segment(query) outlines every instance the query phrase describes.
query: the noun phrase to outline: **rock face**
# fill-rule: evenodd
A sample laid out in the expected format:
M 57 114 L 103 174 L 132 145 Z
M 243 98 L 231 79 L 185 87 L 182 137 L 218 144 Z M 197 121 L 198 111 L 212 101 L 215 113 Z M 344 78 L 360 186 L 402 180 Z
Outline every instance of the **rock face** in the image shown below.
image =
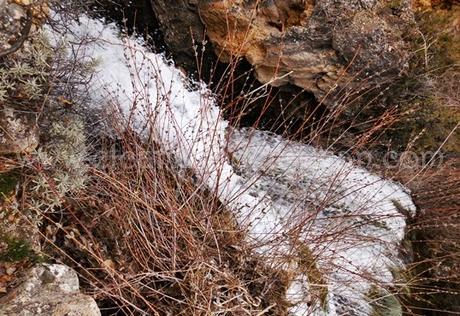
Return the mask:
M 204 30 L 204 26 L 201 21 L 198 12 L 197 4 L 198 0 L 150 0 L 153 9 L 164 34 L 165 41 L 170 49 L 176 56 L 176 61 L 178 64 L 191 65 L 195 62 L 193 47 L 193 40 L 200 42 L 203 40 Z
M 0 106 L 0 154 L 3 155 L 7 154 L 24 153 L 30 152 L 37 147 L 39 139 L 38 134 L 38 130 L 36 126 L 36 118 L 34 114 L 27 115 L 10 107 Z
M 331 87 L 337 86 L 353 77 L 355 83 L 359 81 L 368 81 L 379 82 L 406 69 L 410 48 L 403 36 L 410 34 L 414 27 L 413 14 L 409 0 L 325 0 L 321 1 L 307 0 L 197 0 L 193 1 L 177 0 L 172 1 L 152 0 L 152 6 L 166 34 L 165 40 L 173 52 L 190 51 L 190 34 L 201 34 L 204 26 L 207 35 L 211 41 L 220 60 L 228 62 L 233 57 L 245 57 L 255 68 L 258 79 L 264 83 L 269 82 L 273 85 L 278 86 L 290 83 L 312 92 L 319 98 L 325 95 Z M 181 18 L 173 18 L 180 11 Z
M 5 316 L 27 316 L 25 315 L 47 316 L 51 315 L 56 316 L 97 316 L 101 315 L 97 305 L 92 298 L 79 292 L 79 284 L 76 272 L 66 266 L 60 265 L 39 265 L 31 270 L 22 284 L 6 296 L 0 299 L 0 315 Z

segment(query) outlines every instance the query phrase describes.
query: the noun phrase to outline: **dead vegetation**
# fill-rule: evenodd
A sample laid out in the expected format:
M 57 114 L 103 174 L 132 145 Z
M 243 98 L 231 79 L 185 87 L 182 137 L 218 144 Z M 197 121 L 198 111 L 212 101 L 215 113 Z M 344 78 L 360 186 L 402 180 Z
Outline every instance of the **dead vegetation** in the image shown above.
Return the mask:
M 98 166 L 90 169 L 91 179 L 84 192 L 67 200 L 66 205 L 58 214 L 47 215 L 43 231 L 47 246 L 46 251 L 78 270 L 86 287 L 100 302 L 104 314 L 155 315 L 286 315 L 285 293 L 287 282 L 286 276 L 281 272 L 268 267 L 249 248 L 231 213 L 218 200 L 212 193 L 205 190 L 202 185 L 193 182 L 193 174 L 182 174 L 155 141 L 144 143 L 134 133 L 121 132 L 116 134 L 116 141 L 100 142 L 100 152 L 112 153 L 115 145 L 118 155 L 98 158 Z
M 413 193 L 414 200 L 420 210 L 417 215 L 409 224 L 407 232 L 407 238 L 412 249 L 413 261 L 407 268 L 408 278 L 410 282 L 408 287 L 409 293 L 403 300 L 407 313 L 414 315 L 455 315 L 460 313 L 460 223 L 460 189 L 459 185 L 460 179 L 460 162 L 458 158 L 453 158 L 448 160 L 440 167 L 427 168 L 414 177 L 413 173 L 400 174 L 401 180 L 406 180 Z

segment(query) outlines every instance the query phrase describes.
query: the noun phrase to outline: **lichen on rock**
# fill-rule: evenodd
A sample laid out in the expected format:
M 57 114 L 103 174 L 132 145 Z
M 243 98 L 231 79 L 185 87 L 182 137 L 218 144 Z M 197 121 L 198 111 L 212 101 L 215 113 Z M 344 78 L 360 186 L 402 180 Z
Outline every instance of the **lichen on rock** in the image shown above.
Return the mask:
M 7 316 L 27 316 L 25 315 L 47 316 L 51 315 L 58 316 L 70 315 L 75 316 L 96 316 L 101 315 L 97 305 L 93 299 L 86 295 L 80 293 L 79 288 L 79 282 L 76 272 L 66 266 L 54 264 L 51 265 L 43 264 L 35 267 L 27 273 L 22 284 L 8 294 L 0 299 L 0 315 Z

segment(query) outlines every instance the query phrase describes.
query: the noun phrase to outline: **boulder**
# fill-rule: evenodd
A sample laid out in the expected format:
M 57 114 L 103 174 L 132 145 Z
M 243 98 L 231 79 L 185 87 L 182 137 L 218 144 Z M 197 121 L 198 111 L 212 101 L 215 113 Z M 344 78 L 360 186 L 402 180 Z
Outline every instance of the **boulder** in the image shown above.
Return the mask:
M 50 265 L 43 264 L 35 267 L 28 272 L 23 283 L 4 297 L 0 298 L 0 315 L 5 316 L 24 316 L 29 315 L 42 316 L 99 316 L 101 314 L 95 301 L 90 297 L 79 292 L 79 282 L 76 272 L 66 266 L 54 264 Z
M 204 0 L 186 1 L 174 0 L 171 8 L 170 1 L 152 0 L 152 6 L 166 35 L 165 40 L 173 52 L 192 51 L 190 44 L 190 34 L 201 34 L 204 29 L 221 61 L 229 62 L 232 57 L 245 57 L 254 67 L 259 81 L 277 86 L 292 84 L 311 92 L 319 99 L 328 93 L 334 87 L 366 88 L 362 82 L 371 83 L 378 83 L 402 72 L 408 67 L 408 60 L 410 53 L 410 45 L 406 39 L 416 29 L 410 0 L 325 0 L 321 1 L 305 0 Z M 173 18 L 178 13 L 187 17 Z M 351 78 L 354 84 L 348 84 Z

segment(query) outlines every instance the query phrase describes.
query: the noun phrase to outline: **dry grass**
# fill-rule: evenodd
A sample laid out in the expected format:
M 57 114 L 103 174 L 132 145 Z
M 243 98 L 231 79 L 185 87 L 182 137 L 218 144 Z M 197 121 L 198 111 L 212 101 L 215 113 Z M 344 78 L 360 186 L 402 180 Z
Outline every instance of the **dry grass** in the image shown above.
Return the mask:
M 414 179 L 412 174 L 406 174 L 405 180 L 413 180 L 408 184 L 413 193 L 413 198 L 420 210 L 418 214 L 410 223 L 407 233 L 413 252 L 413 263 L 408 266 L 407 272 L 411 280 L 408 287 L 410 295 L 405 302 L 407 313 L 415 315 L 455 315 L 460 314 L 460 197 L 460 161 L 457 157 L 446 161 L 440 168 L 428 168 Z
M 66 208 L 57 216 L 47 216 L 48 250 L 73 267 L 77 267 L 85 285 L 106 309 L 104 314 L 120 313 L 128 315 L 257 315 L 286 315 L 286 304 L 284 300 L 287 280 L 282 272 L 269 268 L 247 248 L 243 232 L 239 230 L 231 214 L 212 194 L 193 182 L 193 174 L 180 172 L 166 154 L 154 142 L 144 143 L 133 133 L 124 132 L 118 135 L 116 147 L 119 155 L 99 160 L 100 167 L 91 169 L 92 179 L 84 193 L 68 201 Z M 99 144 L 110 153 L 113 144 Z

